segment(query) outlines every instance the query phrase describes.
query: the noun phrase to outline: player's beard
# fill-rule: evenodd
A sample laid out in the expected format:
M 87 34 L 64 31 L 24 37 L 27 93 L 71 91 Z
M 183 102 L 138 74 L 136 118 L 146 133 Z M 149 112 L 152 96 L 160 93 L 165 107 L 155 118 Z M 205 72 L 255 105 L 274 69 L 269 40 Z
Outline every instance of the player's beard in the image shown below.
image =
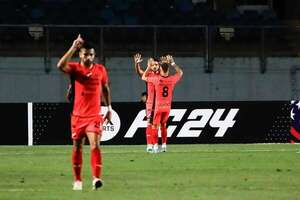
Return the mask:
M 93 63 L 92 61 L 87 59 L 87 60 L 84 61 L 83 64 L 88 67 Z
M 151 70 L 155 73 L 159 73 L 159 69 L 161 68 L 158 68 Z

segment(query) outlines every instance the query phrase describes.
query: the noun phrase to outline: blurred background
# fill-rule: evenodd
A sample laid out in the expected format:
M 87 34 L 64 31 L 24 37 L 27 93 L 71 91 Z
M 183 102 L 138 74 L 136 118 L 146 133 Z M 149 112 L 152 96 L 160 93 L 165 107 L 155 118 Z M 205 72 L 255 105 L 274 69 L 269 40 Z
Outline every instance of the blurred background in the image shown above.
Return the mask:
M 174 91 L 174 101 L 237 101 L 286 100 L 297 99 L 300 95 L 300 1 L 294 0 L 177 0 L 91 0 L 87 1 L 69 0 L 0 0 L 0 102 L 66 102 L 65 95 L 69 79 L 56 69 L 56 64 L 59 59 L 71 45 L 73 41 L 80 32 L 84 39 L 91 42 L 96 46 L 97 61 L 106 65 L 109 75 L 113 102 L 135 102 L 140 100 L 140 95 L 145 89 L 145 85 L 135 73 L 134 68 L 133 55 L 138 52 L 144 56 L 144 68 L 148 57 L 159 57 L 166 54 L 172 54 L 175 58 L 176 63 L 184 69 L 184 76 Z M 76 55 L 73 60 L 78 60 Z

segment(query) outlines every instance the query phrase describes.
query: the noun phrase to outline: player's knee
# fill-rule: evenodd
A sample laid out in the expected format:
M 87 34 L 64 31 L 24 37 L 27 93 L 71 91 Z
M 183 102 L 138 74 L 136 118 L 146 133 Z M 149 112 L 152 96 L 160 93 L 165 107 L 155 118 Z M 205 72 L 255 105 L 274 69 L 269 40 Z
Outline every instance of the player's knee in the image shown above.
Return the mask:
M 81 149 L 82 147 L 82 143 L 78 141 L 74 141 L 73 144 L 73 148 L 77 150 Z
M 154 125 L 153 123 L 152 128 L 154 129 L 158 129 L 160 127 L 158 125 Z
M 100 146 L 98 142 L 94 141 L 90 143 L 90 146 L 91 150 L 98 149 L 99 149 L 99 145 Z

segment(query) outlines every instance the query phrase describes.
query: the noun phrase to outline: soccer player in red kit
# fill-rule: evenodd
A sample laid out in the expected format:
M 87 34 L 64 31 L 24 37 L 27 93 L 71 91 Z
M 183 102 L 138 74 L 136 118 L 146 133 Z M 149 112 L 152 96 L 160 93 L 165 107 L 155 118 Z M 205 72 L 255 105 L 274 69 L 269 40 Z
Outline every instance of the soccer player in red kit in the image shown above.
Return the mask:
M 166 124 L 170 113 L 173 94 L 173 91 L 176 83 L 182 78 L 183 72 L 179 66 L 175 64 L 173 57 L 169 55 L 165 56 L 167 57 L 162 57 L 162 62 L 160 72 L 160 76 L 149 76 L 149 73 L 152 69 L 148 67 L 142 77 L 147 83 L 152 83 L 155 88 L 155 106 L 153 122 L 153 137 L 157 140 L 158 130 L 159 126 L 161 126 L 161 131 L 164 132 L 163 134 L 167 135 L 167 129 Z M 176 72 L 175 75 L 169 75 L 169 65 L 173 66 Z M 166 151 L 166 147 L 163 142 L 162 151 Z M 164 141 L 166 146 L 166 141 Z
M 79 35 L 70 48 L 58 62 L 57 67 L 73 79 L 74 96 L 73 100 L 74 100 L 73 108 L 71 118 L 71 128 L 73 144 L 72 153 L 73 173 L 74 177 L 73 190 L 82 190 L 81 168 L 82 166 L 82 149 L 83 139 L 86 135 L 90 143 L 91 155 L 91 166 L 93 179 L 92 182 L 93 189 L 100 188 L 103 184 L 101 179 L 102 165 L 102 160 L 100 148 L 100 140 L 102 132 L 102 122 L 106 119 L 109 123 L 111 119 L 111 104 L 110 89 L 108 83 L 108 78 L 106 70 L 103 65 L 94 63 L 95 53 L 95 49 L 83 40 L 80 35 Z M 104 101 L 108 106 L 108 111 L 103 120 L 100 114 L 101 112 L 101 99 L 102 95 Z M 70 62 L 71 58 L 78 49 L 80 61 L 78 62 Z
M 153 142 L 155 141 L 155 140 L 152 135 L 152 125 L 154 110 L 154 85 L 151 83 L 147 83 L 147 89 L 146 110 L 147 126 L 146 131 L 146 138 L 147 146 L 146 151 L 150 153 L 152 153 L 158 149 L 158 144 Z M 151 67 L 151 71 L 149 72 L 148 76 L 157 76 L 159 73 L 159 62 L 153 58 L 149 58 L 147 63 L 147 67 Z M 142 60 L 141 54 L 138 53 L 134 55 L 135 68 L 136 72 L 141 78 L 144 73 L 144 72 L 139 64 L 143 61 Z

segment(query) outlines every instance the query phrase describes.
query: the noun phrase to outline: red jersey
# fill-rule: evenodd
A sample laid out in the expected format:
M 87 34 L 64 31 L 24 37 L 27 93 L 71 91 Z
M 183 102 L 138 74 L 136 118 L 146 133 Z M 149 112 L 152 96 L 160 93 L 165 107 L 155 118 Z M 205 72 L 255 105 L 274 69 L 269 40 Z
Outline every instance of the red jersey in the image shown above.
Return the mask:
M 101 104 L 102 86 L 108 83 L 108 78 L 106 70 L 104 66 L 100 64 L 92 64 L 90 68 L 86 68 L 77 62 L 69 62 L 68 65 L 70 69 L 67 73 L 71 75 L 75 82 L 73 86 L 75 90 L 74 99 L 74 103 L 72 115 L 82 117 L 87 117 L 96 116 L 100 114 L 101 110 Z
M 155 92 L 155 88 L 153 83 L 151 82 L 147 82 L 147 95 L 146 106 L 148 110 L 151 109 L 155 109 L 153 108 L 152 108 L 154 104 Z M 157 76 L 157 73 L 156 73 L 152 71 L 148 73 L 148 77 L 153 77 Z
M 176 83 L 180 80 L 181 76 L 179 74 L 175 74 L 175 75 L 165 77 L 161 76 L 157 76 L 147 77 L 147 82 L 152 83 L 154 84 L 155 88 L 155 110 L 170 110 L 172 101 L 174 87 Z

